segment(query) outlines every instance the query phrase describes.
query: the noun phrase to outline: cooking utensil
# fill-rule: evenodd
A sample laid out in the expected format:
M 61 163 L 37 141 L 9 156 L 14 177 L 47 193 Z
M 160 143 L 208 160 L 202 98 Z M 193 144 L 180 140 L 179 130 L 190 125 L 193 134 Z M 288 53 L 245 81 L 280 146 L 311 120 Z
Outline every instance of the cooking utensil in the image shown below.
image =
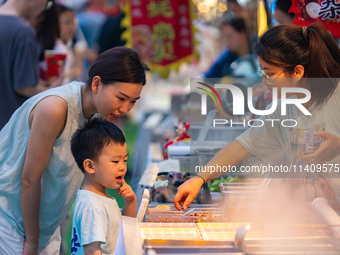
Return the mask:
M 195 208 L 190 208 L 192 209 L 187 209 L 186 212 L 181 216 L 186 216 L 187 215 L 191 212 L 195 210 Z
M 235 247 L 242 247 L 245 237 L 249 230 L 250 230 L 251 226 L 250 224 L 244 224 L 240 227 L 239 227 L 236 233 L 234 243 Z

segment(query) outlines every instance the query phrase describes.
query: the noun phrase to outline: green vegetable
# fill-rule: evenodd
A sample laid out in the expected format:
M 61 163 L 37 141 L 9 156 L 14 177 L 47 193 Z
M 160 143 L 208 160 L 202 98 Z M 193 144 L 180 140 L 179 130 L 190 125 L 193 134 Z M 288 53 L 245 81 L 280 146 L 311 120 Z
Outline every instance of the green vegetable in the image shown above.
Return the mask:
M 221 183 L 238 182 L 242 181 L 242 179 L 238 177 L 227 176 L 229 177 L 226 178 L 222 177 L 218 179 L 215 179 L 209 182 L 208 185 L 210 192 L 221 192 L 221 190 L 219 184 Z

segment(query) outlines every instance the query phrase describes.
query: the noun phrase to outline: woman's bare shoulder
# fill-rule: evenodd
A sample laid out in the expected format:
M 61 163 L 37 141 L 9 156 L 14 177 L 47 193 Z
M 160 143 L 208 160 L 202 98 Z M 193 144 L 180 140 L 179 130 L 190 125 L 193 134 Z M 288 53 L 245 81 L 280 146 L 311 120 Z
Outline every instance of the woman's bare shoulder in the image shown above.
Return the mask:
M 58 126 L 62 123 L 63 126 L 67 116 L 67 109 L 68 105 L 66 100 L 58 96 L 49 96 L 42 99 L 42 100 L 38 102 L 31 112 L 30 117 L 30 126 L 32 125 L 32 121 L 35 120 L 41 124 L 45 123 L 49 126 L 57 125 Z

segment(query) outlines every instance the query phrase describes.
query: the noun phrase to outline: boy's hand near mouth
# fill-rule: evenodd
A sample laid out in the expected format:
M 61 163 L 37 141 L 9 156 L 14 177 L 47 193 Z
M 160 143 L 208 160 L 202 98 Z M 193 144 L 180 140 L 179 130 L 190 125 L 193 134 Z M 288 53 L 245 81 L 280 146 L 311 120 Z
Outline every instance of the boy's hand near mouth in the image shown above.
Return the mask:
M 119 197 L 120 196 L 122 196 L 125 201 L 124 208 L 123 206 L 122 214 L 126 216 L 135 217 L 136 209 L 136 198 L 135 194 L 132 189 L 131 186 L 126 183 L 124 179 L 122 179 L 122 183 L 121 187 L 117 189 Z

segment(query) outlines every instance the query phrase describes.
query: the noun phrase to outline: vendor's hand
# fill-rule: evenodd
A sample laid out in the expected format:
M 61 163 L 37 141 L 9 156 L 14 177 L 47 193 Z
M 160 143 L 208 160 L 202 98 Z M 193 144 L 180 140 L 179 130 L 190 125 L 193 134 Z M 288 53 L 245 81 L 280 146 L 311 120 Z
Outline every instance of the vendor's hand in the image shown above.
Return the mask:
M 123 197 L 123 199 L 130 203 L 136 201 L 136 197 L 135 194 L 130 186 L 130 184 L 129 186 L 123 178 L 122 180 L 122 185 L 121 187 L 117 189 L 118 193 L 118 195 Z
M 329 161 L 333 159 L 340 154 L 340 137 L 324 131 L 319 131 L 312 134 L 319 136 L 324 140 L 319 149 L 317 149 L 314 153 L 304 156 L 304 158 L 308 163 L 313 164 L 322 164 Z
M 25 240 L 24 243 L 23 251 L 23 255 L 37 255 L 38 253 L 38 242 L 29 242 Z
M 203 182 L 202 178 L 197 178 L 193 177 L 178 187 L 177 192 L 177 193 L 174 198 L 174 203 L 175 207 L 179 210 L 181 210 L 181 205 L 185 211 L 200 191 L 202 184 L 203 186 Z

